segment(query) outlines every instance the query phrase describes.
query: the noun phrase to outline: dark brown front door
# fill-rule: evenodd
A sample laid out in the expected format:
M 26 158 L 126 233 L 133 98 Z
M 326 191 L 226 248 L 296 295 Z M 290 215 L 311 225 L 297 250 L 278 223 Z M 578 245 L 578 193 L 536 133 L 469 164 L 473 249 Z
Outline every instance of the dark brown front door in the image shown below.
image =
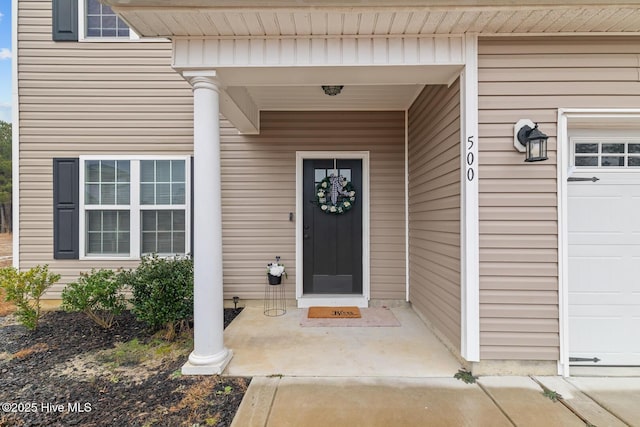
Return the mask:
M 328 159 L 303 160 L 303 195 L 304 199 L 303 220 L 303 294 L 362 294 L 362 159 L 346 159 L 338 160 Z M 356 192 L 356 200 L 351 209 L 343 214 L 324 213 L 316 201 L 316 185 L 334 172 L 334 165 L 339 173 L 352 183 Z

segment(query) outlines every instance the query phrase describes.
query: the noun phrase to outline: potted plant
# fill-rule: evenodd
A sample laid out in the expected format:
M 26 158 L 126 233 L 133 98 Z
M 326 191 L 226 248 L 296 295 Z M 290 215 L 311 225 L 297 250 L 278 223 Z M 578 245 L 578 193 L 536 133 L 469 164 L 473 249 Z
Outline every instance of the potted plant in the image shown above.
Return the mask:
M 287 274 L 285 270 L 285 266 L 279 263 L 281 257 L 277 256 L 276 258 L 276 262 L 274 262 L 267 264 L 267 274 L 270 285 L 277 285 L 281 284 L 283 274 L 287 278 Z

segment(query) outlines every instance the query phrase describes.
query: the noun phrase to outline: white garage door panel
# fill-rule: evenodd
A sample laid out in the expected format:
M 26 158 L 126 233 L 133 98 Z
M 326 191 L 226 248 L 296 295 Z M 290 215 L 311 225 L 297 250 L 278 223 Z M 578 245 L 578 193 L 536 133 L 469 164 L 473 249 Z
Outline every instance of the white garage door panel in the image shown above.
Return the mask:
M 640 172 L 614 173 L 604 171 L 596 174 L 601 181 L 595 182 L 569 182 L 568 208 L 569 252 L 569 344 L 570 358 L 599 358 L 602 362 L 572 362 L 572 364 L 596 366 L 601 365 L 640 365 Z

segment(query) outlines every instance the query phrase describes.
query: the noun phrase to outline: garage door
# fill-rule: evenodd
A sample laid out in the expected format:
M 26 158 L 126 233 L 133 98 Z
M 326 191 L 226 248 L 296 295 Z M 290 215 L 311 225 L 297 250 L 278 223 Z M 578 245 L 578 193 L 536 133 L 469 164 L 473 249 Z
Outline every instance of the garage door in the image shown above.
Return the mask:
M 569 276 L 569 342 L 570 364 L 575 365 L 602 366 L 640 366 L 640 144 L 626 143 L 592 143 L 574 143 L 573 158 L 575 167 L 568 184 Z

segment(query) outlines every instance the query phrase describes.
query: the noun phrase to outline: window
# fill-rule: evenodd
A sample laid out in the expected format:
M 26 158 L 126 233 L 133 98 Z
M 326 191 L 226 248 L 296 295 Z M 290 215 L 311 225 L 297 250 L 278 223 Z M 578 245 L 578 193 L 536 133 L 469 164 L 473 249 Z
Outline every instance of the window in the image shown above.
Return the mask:
M 101 4 L 98 0 L 86 0 L 86 37 L 122 37 L 129 38 L 130 34 L 129 27 L 113 11 L 109 6 Z
M 640 167 L 640 140 L 620 140 L 614 139 L 606 140 L 584 139 L 575 139 L 573 142 L 573 163 L 576 168 L 635 168 Z
M 130 258 L 136 259 L 145 254 L 156 253 L 163 255 L 185 254 L 190 246 L 189 237 L 189 165 L 188 158 L 102 158 L 80 157 L 81 215 L 80 227 L 81 235 L 80 253 L 82 257 Z
M 121 40 L 140 39 L 134 31 L 130 30 L 129 26 L 112 10 L 110 6 L 104 5 L 98 0 L 79 0 L 80 8 L 78 16 L 80 21 L 79 27 L 81 31 L 80 39 L 98 40 L 102 39 Z

